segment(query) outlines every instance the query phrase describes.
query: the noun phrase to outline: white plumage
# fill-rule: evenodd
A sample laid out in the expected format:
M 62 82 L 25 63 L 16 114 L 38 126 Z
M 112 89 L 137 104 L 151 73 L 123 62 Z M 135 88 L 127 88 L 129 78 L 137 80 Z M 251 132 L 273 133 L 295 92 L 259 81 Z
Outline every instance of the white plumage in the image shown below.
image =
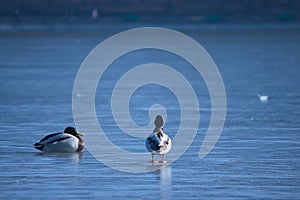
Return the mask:
M 145 144 L 147 149 L 152 155 L 152 162 L 158 162 L 154 160 L 154 155 L 162 155 L 162 159 L 161 162 L 166 162 L 164 158 L 165 154 L 167 154 L 171 149 L 172 144 L 171 140 L 168 135 L 164 133 L 162 126 L 163 126 L 163 120 L 161 116 L 159 114 L 154 121 L 155 128 L 153 131 L 153 133 L 149 135 L 149 136 L 146 140 Z
M 41 139 L 40 141 L 34 144 L 35 148 L 41 151 L 48 152 L 78 152 L 82 150 L 84 146 L 83 140 L 82 140 L 80 136 L 84 135 L 83 134 L 76 131 L 76 129 L 72 127 L 67 127 L 64 131 L 64 133 L 56 133 L 50 134 Z
M 63 133 L 53 137 L 48 140 L 39 143 L 43 145 L 44 145 L 43 151 L 48 152 L 53 152 L 57 151 L 66 152 L 76 152 L 78 148 L 78 143 L 79 141 L 75 136 L 68 134 Z M 63 140 L 60 140 L 61 139 Z

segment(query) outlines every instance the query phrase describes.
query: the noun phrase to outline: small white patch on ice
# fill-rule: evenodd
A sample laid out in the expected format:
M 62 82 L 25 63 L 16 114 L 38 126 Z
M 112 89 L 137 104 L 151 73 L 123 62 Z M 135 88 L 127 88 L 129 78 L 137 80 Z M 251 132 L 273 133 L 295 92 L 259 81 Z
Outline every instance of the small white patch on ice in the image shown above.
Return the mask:
M 268 96 L 266 95 L 258 95 L 258 97 L 261 103 L 266 103 L 268 100 Z

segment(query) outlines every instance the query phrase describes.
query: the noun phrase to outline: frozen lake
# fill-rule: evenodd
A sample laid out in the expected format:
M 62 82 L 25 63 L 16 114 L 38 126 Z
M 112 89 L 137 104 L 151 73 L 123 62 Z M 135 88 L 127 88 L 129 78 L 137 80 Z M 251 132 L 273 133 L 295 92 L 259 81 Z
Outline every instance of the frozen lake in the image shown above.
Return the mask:
M 208 127 L 210 118 L 210 100 L 204 81 L 193 75 L 184 61 L 177 59 L 172 55 L 154 51 L 137 52 L 114 63 L 111 70 L 106 75 L 106 80 L 97 87 L 96 108 L 99 121 L 105 122 L 104 130 L 110 132 L 109 137 L 114 143 L 129 151 L 136 151 L 146 152 L 143 139 L 136 139 L 121 133 L 112 120 L 109 104 L 110 89 L 121 74 L 122 70 L 118 70 L 119 65 L 130 67 L 149 62 L 160 62 L 170 66 L 178 66 L 193 78 L 190 82 L 200 82 L 199 88 L 202 92 L 198 95 L 201 113 L 200 127 L 195 140 L 182 157 L 170 165 L 166 165 L 159 170 L 150 173 L 134 174 L 117 171 L 106 166 L 94 158 L 85 147 L 82 153 L 66 154 L 42 154 L 31 146 L 48 133 L 62 131 L 67 126 L 74 125 L 72 110 L 72 93 L 75 77 L 81 63 L 90 51 L 103 40 L 125 29 L 114 26 L 109 26 L 104 29 L 27 29 L 23 30 L 3 28 L 0 32 L 0 86 L 1 90 L 0 107 L 1 116 L 0 125 L 0 199 L 53 198 L 123 199 L 127 198 L 144 199 L 241 199 L 245 198 L 284 199 L 298 199 L 300 194 L 300 82 L 299 78 L 300 72 L 300 28 L 296 26 L 283 27 L 279 26 L 251 26 L 229 27 L 224 26 L 204 27 L 175 27 L 174 29 L 182 32 L 193 38 L 203 45 L 216 63 L 223 78 L 227 97 L 227 114 L 224 128 L 216 145 L 209 155 L 202 159 L 198 157 L 199 150 Z M 149 121 L 147 109 L 154 101 L 144 101 L 143 94 L 154 96 L 158 93 L 160 98 L 154 98 L 167 106 L 168 117 L 164 129 L 173 138 L 178 128 L 180 114 L 175 96 L 165 89 L 154 86 L 153 90 L 149 88 L 140 88 L 132 102 L 132 115 L 134 120 L 141 125 L 146 125 Z M 257 94 L 269 95 L 268 103 L 260 103 Z M 104 100 L 99 96 L 104 94 Z

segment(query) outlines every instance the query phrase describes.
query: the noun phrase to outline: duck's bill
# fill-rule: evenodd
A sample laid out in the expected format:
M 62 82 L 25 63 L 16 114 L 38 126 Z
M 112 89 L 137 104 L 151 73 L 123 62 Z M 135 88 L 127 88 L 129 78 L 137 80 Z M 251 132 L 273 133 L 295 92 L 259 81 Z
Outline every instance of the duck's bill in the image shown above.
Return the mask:
M 84 136 L 86 135 L 80 132 L 78 132 L 76 133 L 80 136 Z

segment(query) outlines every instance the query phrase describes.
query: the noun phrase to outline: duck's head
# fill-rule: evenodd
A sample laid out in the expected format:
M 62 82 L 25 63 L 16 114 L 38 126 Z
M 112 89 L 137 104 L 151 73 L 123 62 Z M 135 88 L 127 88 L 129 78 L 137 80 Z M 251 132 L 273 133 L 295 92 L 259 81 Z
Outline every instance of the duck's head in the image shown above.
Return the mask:
M 161 115 L 157 115 L 155 119 L 154 124 L 156 128 L 160 128 L 163 127 L 164 122 L 162 116 Z
M 79 132 L 73 127 L 67 127 L 64 131 L 64 133 L 66 133 L 70 134 L 74 136 L 84 136 L 84 134 Z

